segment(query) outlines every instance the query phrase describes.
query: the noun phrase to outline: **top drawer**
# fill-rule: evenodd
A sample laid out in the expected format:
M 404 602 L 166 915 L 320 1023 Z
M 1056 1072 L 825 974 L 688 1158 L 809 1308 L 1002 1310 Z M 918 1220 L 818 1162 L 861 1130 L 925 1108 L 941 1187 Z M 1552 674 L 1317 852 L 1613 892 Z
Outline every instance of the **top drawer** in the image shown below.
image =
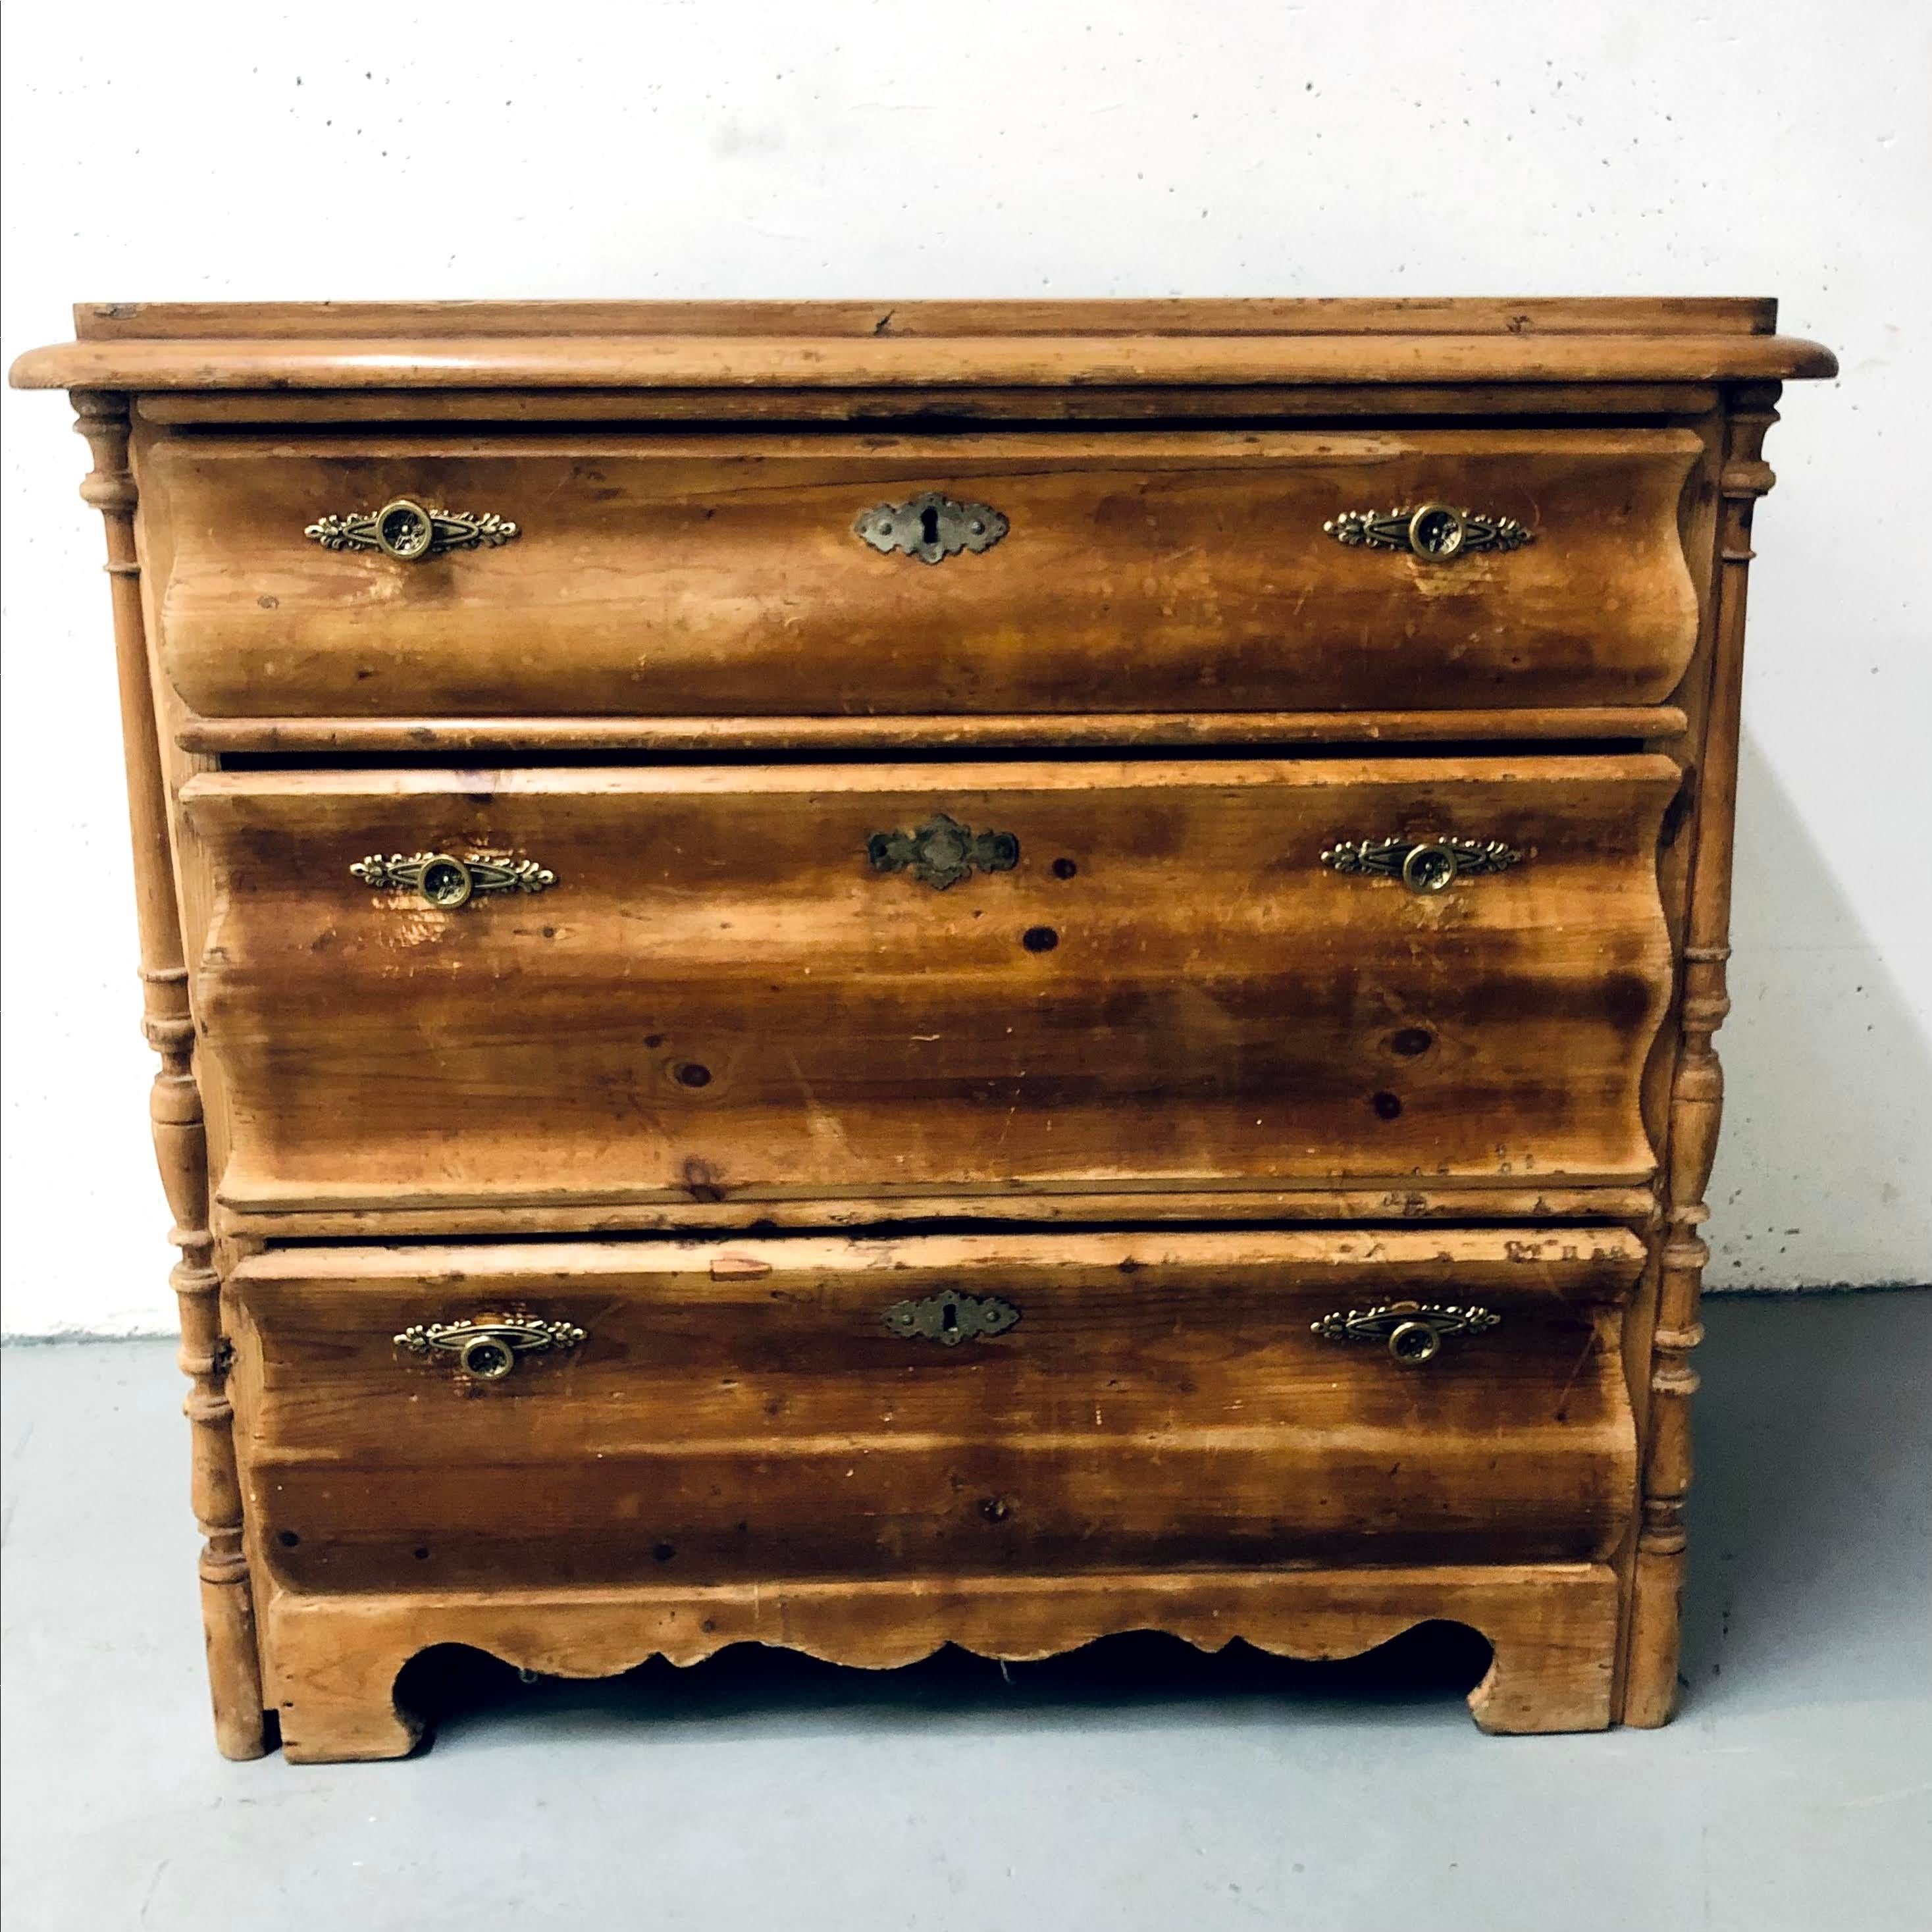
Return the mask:
M 1698 610 L 1678 514 L 1700 440 L 1682 429 L 1478 429 L 906 436 L 392 436 L 350 439 L 178 434 L 148 443 L 140 464 L 148 566 L 160 580 L 160 645 L 166 671 L 192 710 L 207 717 L 762 716 L 1474 708 L 1656 704 L 1671 694 L 1693 652 Z M 304 531 L 398 502 L 514 524 L 509 540 L 443 549 L 444 524 L 420 556 L 324 544 Z M 387 532 L 406 553 L 428 531 L 403 511 Z

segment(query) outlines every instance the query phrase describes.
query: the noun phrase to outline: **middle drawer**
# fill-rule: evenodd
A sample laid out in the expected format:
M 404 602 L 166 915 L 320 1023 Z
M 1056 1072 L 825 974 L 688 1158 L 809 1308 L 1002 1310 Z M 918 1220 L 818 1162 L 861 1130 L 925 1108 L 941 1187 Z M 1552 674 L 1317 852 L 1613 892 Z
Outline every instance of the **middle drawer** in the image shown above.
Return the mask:
M 1669 998 L 1672 962 L 1655 874 L 1658 825 L 1679 774 L 1664 758 L 1622 757 L 218 773 L 188 783 L 191 904 L 208 910 L 193 992 L 204 1052 L 219 1073 L 227 1154 L 218 1196 L 236 1209 L 554 1204 L 1388 1180 L 1642 1183 L 1654 1166 L 1640 1103 L 1644 1058 Z

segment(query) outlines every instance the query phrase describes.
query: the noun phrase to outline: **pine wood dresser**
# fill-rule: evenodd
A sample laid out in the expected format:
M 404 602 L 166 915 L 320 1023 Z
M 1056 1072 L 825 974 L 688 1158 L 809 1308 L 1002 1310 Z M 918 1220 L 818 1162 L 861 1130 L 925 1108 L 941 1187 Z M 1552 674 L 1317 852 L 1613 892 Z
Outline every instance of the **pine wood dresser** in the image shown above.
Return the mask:
M 12 380 L 72 392 L 107 532 L 160 1164 L 175 1217 L 208 1649 L 220 1748 L 322 1760 L 400 1755 L 419 1734 L 394 1688 L 414 1653 L 459 1642 L 539 1672 L 590 1676 L 752 1640 L 883 1666 L 953 1643 L 1022 1659 L 1142 1628 L 1311 1658 L 1358 1653 L 1425 1619 L 1462 1622 L 1494 1646 L 1472 1707 L 1491 1731 L 1658 1724 L 1673 1706 L 1705 1189 L 1716 1135 L 1746 571 L 1778 384 L 1834 373 L 1825 350 L 1777 336 L 1768 302 L 93 306 Z

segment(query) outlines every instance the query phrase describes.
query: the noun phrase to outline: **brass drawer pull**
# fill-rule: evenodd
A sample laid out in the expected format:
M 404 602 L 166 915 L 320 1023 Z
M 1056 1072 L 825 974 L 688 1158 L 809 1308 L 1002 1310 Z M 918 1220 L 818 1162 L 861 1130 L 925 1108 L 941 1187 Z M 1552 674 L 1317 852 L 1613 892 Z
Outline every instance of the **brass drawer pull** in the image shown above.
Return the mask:
M 1400 1301 L 1367 1309 L 1330 1312 L 1311 1324 L 1311 1332 L 1324 1340 L 1340 1342 L 1382 1342 L 1396 1362 L 1406 1366 L 1418 1366 L 1432 1360 L 1439 1352 L 1444 1337 L 1484 1332 L 1498 1326 L 1500 1316 L 1483 1308 Z
M 495 514 L 430 509 L 410 499 L 394 500 L 376 512 L 325 515 L 305 527 L 304 535 L 331 550 L 375 550 L 401 561 L 414 562 L 455 550 L 502 546 L 520 535 L 519 526 Z
M 1420 841 L 1399 837 L 1340 842 L 1322 852 L 1320 862 L 1339 874 L 1396 877 L 1412 893 L 1426 896 L 1444 891 L 1459 877 L 1498 872 L 1521 863 L 1523 854 L 1498 840 L 1476 841 L 1448 836 Z
M 396 1346 L 424 1357 L 437 1350 L 454 1353 L 462 1371 L 478 1381 L 500 1381 L 512 1372 L 520 1354 L 570 1350 L 584 1341 L 586 1330 L 571 1322 L 506 1316 L 410 1326 L 393 1338 Z
M 924 1339 L 952 1348 L 966 1340 L 998 1335 L 1013 1328 L 1021 1319 L 1019 1310 L 997 1296 L 977 1297 L 948 1289 L 924 1298 L 899 1301 L 884 1311 L 884 1324 L 893 1334 L 909 1339 Z
M 1465 554 L 1488 550 L 1510 551 L 1534 541 L 1534 533 L 1508 516 L 1489 516 L 1433 502 L 1414 508 L 1403 507 L 1385 512 L 1346 512 L 1323 524 L 1324 531 L 1345 545 L 1407 552 L 1428 561 L 1441 563 Z
M 984 503 L 958 502 L 938 492 L 926 492 L 901 504 L 882 504 L 860 515 L 853 528 L 858 537 L 883 554 L 900 550 L 928 565 L 936 565 L 960 551 L 985 552 L 1000 541 L 1010 527 L 1007 517 Z
M 935 815 L 910 833 L 898 830 L 873 833 L 867 842 L 868 857 L 874 872 L 890 874 L 908 870 L 916 880 L 943 891 L 969 878 L 975 868 L 988 873 L 1012 870 L 1018 862 L 1020 848 L 1015 834 L 992 831 L 978 833 L 943 812 Z
M 465 859 L 442 853 L 419 852 L 409 856 L 372 854 L 350 866 L 351 874 L 373 890 L 413 890 L 430 906 L 448 910 L 461 906 L 475 896 L 514 891 L 534 895 L 556 884 L 555 873 L 527 860 L 496 860 L 474 854 Z

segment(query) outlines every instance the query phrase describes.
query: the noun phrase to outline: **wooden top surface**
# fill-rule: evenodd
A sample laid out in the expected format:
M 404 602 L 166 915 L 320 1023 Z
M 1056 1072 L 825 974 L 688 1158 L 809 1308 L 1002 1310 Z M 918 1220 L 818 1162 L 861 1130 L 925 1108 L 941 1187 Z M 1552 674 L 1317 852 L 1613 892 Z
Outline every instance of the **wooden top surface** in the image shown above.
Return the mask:
M 1223 386 L 1401 382 L 1702 381 L 1830 376 L 1838 364 L 1818 344 L 1775 335 L 1775 302 L 1763 298 L 1455 300 L 1189 300 L 877 303 L 761 302 L 84 304 L 75 310 L 76 341 L 27 352 L 10 371 L 14 386 L 120 391 L 389 388 L 865 388 L 919 386 Z

